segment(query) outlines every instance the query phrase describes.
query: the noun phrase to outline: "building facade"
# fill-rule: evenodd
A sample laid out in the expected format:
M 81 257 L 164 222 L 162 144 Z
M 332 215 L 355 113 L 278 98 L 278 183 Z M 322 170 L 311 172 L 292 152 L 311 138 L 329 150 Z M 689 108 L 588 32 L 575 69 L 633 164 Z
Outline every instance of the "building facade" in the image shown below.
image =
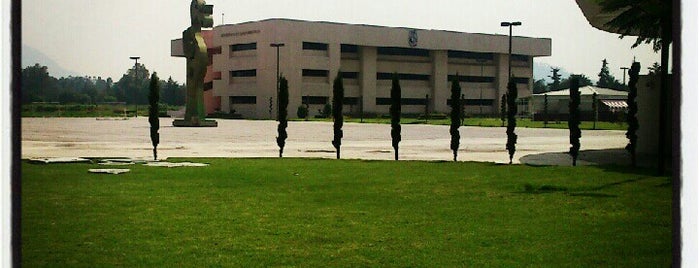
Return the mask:
M 244 118 L 274 118 L 276 114 L 276 70 L 289 81 L 289 115 L 294 118 L 297 106 L 308 104 L 311 117 L 332 100 L 332 82 L 338 74 L 343 77 L 345 92 L 345 113 L 350 114 L 381 115 L 388 114 L 391 82 L 393 74 L 399 75 L 402 92 L 402 112 L 408 114 L 423 114 L 426 109 L 431 113 L 449 113 L 450 82 L 458 73 L 467 114 L 482 114 L 486 115 L 499 113 L 500 98 L 506 91 L 508 72 L 508 35 L 475 34 L 435 30 L 427 30 L 277 19 L 260 21 L 218 26 L 212 30 L 211 60 L 212 96 L 220 98 L 220 112 L 238 114 Z M 551 56 L 551 40 L 546 38 L 513 37 L 512 75 L 517 83 L 519 97 L 531 96 L 533 84 L 533 57 Z M 181 40 L 172 40 L 172 55 L 177 57 Z M 277 48 L 271 47 L 272 43 L 284 43 L 277 56 Z

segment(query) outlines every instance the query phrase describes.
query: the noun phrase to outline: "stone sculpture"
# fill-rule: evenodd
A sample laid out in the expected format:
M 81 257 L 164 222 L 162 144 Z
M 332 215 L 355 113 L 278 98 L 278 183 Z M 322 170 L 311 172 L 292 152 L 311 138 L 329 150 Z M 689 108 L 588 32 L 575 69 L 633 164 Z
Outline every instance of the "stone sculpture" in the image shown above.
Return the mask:
M 183 48 L 186 59 L 187 77 L 186 85 L 187 95 L 186 107 L 184 120 L 175 120 L 172 125 L 180 127 L 216 127 L 218 122 L 205 119 L 206 114 L 203 100 L 204 80 L 209 62 L 207 47 L 201 32 L 203 28 L 209 28 L 213 27 L 213 5 L 206 5 L 205 0 L 192 0 L 190 8 L 191 26 L 183 32 Z

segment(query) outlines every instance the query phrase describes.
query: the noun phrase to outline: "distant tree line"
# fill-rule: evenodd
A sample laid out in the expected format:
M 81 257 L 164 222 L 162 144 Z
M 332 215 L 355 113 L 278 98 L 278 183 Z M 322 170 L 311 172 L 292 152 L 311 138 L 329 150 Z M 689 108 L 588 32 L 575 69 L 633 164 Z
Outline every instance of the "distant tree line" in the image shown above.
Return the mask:
M 548 84 L 545 79 L 535 80 L 532 93 L 537 94 L 565 89 L 569 89 L 571 85 L 570 81 L 574 78 L 578 78 L 579 86 L 581 87 L 594 85 L 598 87 L 607 88 L 618 90 L 623 90 L 628 91 L 628 87 L 624 83 L 624 81 L 620 81 L 611 74 L 609 69 L 607 60 L 605 58 L 602 62 L 602 66 L 598 75 L 598 80 L 594 84 L 590 78 L 582 74 L 572 74 L 567 78 L 563 78 L 560 72 L 560 68 L 551 67 L 551 75 L 547 76 L 553 81 Z M 648 67 L 650 74 L 657 70 Z
M 132 105 L 134 101 L 139 104 L 148 104 L 150 72 L 143 64 L 137 64 L 137 69 L 131 68 L 115 83 L 112 78 L 93 77 L 89 76 L 77 77 L 72 76 L 57 78 L 50 75 L 48 68 L 37 63 L 22 70 L 21 77 L 22 88 L 21 93 L 21 104 L 28 104 L 34 102 L 51 102 L 85 104 L 94 104 L 106 102 L 125 102 Z M 160 96 L 160 102 L 171 105 L 184 105 L 186 92 L 185 85 L 179 83 L 170 77 L 166 80 L 159 80 Z

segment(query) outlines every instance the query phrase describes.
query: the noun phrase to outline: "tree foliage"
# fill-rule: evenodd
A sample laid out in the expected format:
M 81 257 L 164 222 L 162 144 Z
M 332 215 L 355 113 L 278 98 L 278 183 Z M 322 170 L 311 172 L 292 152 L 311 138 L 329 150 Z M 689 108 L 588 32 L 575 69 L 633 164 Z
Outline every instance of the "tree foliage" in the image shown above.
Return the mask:
M 625 85 L 624 85 L 619 81 L 610 73 L 607 60 L 605 58 L 602 62 L 602 66 L 599 74 L 598 75 L 598 80 L 596 84 L 597 87 L 608 88 L 614 89 L 621 90 L 625 89 Z M 578 85 L 583 86 L 584 83 L 581 83 Z
M 132 103 L 136 98 L 139 104 L 146 104 L 149 90 L 148 86 L 150 82 L 149 72 L 142 63 L 138 65 L 138 78 L 132 67 L 119 81 L 115 82 L 110 78 L 83 76 L 73 76 L 57 78 L 51 76 L 47 67 L 38 64 L 24 68 L 21 75 L 22 89 L 21 102 L 25 104 L 36 102 L 53 102 L 83 104 L 93 104 L 105 102 L 125 102 Z M 166 81 L 159 81 L 161 90 L 160 94 L 162 103 L 173 105 L 183 105 L 185 101 L 185 87 L 170 78 Z M 138 92 L 134 96 L 134 88 L 139 88 Z
M 283 155 L 283 150 L 285 146 L 285 142 L 288 136 L 286 129 L 288 125 L 287 119 L 288 115 L 288 110 L 287 112 L 289 98 L 288 85 L 288 81 L 282 75 L 279 79 L 279 83 L 278 104 L 278 114 L 277 118 L 279 122 L 278 127 L 278 132 L 277 143 L 279 147 L 279 157 L 281 158 Z
M 629 72 L 630 79 L 629 82 L 629 93 L 627 97 L 628 109 L 627 121 L 628 123 L 628 131 L 626 132 L 626 136 L 629 140 L 629 144 L 624 148 L 631 154 L 632 165 L 636 166 L 637 163 L 636 154 L 637 141 L 638 137 L 636 132 L 639 128 L 639 122 L 637 117 L 638 109 L 638 105 L 636 101 L 638 90 L 637 84 L 639 79 L 639 74 L 641 66 L 639 62 L 634 62 Z
M 655 51 L 660 51 L 664 43 L 668 45 L 672 42 L 671 28 L 672 30 L 672 18 L 673 12 L 672 5 L 672 1 L 650 0 L 602 0 L 598 1 L 603 10 L 601 11 L 614 14 L 619 14 L 605 25 L 610 28 L 615 32 L 621 33 L 620 38 L 627 36 L 638 36 L 632 47 L 636 47 L 642 44 L 652 44 Z
M 510 164 L 512 164 L 514 154 L 516 150 L 517 136 L 515 133 L 516 123 L 516 116 L 517 110 L 516 101 L 518 93 L 517 91 L 516 84 L 511 77 L 507 87 L 508 91 L 506 95 L 507 97 L 507 122 L 508 120 L 507 129 L 507 141 L 506 148 L 509 154 Z
M 333 123 L 334 137 L 332 144 L 336 149 L 337 159 L 340 159 L 341 141 L 343 137 L 343 133 L 342 129 L 343 125 L 343 111 L 344 90 L 342 78 L 340 71 L 334 81 L 333 88 L 333 99 L 332 103 L 333 111 L 332 110 L 334 125 Z
M 558 90 L 562 89 L 561 87 L 561 83 L 562 75 L 558 72 L 560 72 L 560 68 L 557 68 L 551 67 L 551 72 L 552 74 L 548 77 L 552 79 L 552 82 L 548 84 L 549 90 L 550 91 Z
M 579 87 L 587 86 L 591 86 L 595 84 L 589 78 L 583 74 L 572 74 L 567 78 L 562 80 L 561 83 L 561 88 L 564 89 L 572 87 L 570 82 L 572 78 L 577 78 L 579 82 Z
M 507 94 L 503 94 L 501 98 L 500 107 L 500 117 L 502 124 L 503 128 L 507 119 Z
M 533 93 L 536 94 L 544 93 L 548 91 L 549 91 L 548 86 L 545 80 L 546 79 L 538 79 L 540 80 L 536 80 L 533 85 Z
M 544 115 L 543 121 L 544 119 L 544 128 L 546 128 L 548 123 L 548 110 L 549 106 L 548 101 L 548 95 L 546 94 L 544 94 L 544 107 L 543 111 Z
M 150 134 L 151 142 L 152 140 L 154 160 L 157 160 L 157 147 L 160 141 L 158 132 L 159 128 L 159 111 L 160 89 L 160 81 L 156 73 L 154 72 L 150 79 L 148 101 L 149 99 L 149 112 Z
M 579 83 L 578 79 L 574 77 L 571 81 L 570 95 L 569 112 L 569 118 L 568 122 L 570 133 L 570 144 L 572 145 L 569 152 L 573 159 L 573 166 L 577 166 L 577 160 L 580 147 L 580 143 L 581 131 L 579 126 L 580 124 L 580 112 L 579 108 L 580 102 L 580 98 Z
M 391 116 L 391 129 L 392 145 L 394 149 L 395 156 L 395 160 L 398 160 L 399 144 L 401 140 L 401 127 L 400 123 L 401 113 L 401 89 L 397 73 L 396 75 L 395 73 L 392 80 L 390 112 Z
M 458 72 L 456 76 L 452 81 L 451 92 L 451 111 L 450 115 L 451 119 L 450 129 L 451 141 L 450 147 L 453 152 L 453 158 L 456 162 L 460 143 L 460 137 L 459 128 L 461 124 L 462 114 L 462 105 L 460 97 L 461 95 L 461 88 L 459 83 Z

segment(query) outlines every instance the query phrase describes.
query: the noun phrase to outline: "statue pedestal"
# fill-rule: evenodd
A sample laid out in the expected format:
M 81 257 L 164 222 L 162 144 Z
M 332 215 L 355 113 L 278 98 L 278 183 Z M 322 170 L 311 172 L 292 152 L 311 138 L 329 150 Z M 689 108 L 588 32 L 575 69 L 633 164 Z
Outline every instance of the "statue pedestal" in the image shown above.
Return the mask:
M 176 127 L 217 127 L 218 125 L 217 121 L 211 120 L 205 120 L 196 122 L 194 121 L 178 120 L 174 120 L 173 122 L 173 126 Z

